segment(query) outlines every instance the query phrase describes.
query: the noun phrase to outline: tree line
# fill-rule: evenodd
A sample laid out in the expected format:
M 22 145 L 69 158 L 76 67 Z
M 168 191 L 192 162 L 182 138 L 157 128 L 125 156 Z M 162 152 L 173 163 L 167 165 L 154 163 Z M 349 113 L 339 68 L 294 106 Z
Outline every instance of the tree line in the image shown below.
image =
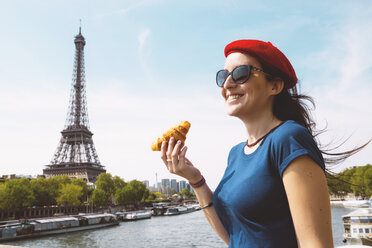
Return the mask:
M 37 206 L 41 206 L 62 205 L 68 203 L 71 205 L 77 205 L 84 201 L 84 196 L 86 197 L 89 189 L 85 181 L 80 179 L 71 179 L 66 176 L 55 176 L 57 177 L 32 179 L 30 180 L 25 178 L 15 179 L 10 179 L 0 183 L 0 210 L 9 210 L 19 208 Z
M 329 193 L 341 198 L 345 197 L 349 193 L 353 193 L 356 197 L 360 197 L 364 199 L 370 198 L 372 194 L 372 165 L 368 164 L 364 166 L 350 168 L 346 169 L 339 173 L 335 175 L 331 175 L 327 177 L 327 181 L 328 185 Z
M 67 176 L 57 176 L 48 178 L 28 179 L 24 178 L 16 179 L 11 179 L 0 182 L 0 210 L 9 210 L 17 208 L 51 206 L 53 205 L 74 206 L 85 204 L 93 205 L 95 207 L 105 207 L 115 205 L 136 205 L 142 202 L 167 201 L 172 200 L 165 197 L 159 192 L 152 193 L 147 189 L 145 184 L 136 180 L 126 182 L 121 178 L 117 176 L 113 176 L 109 173 L 102 173 L 98 176 L 94 185 L 90 185 L 85 181 L 81 179 L 72 179 Z M 181 192 L 181 196 L 188 197 L 192 197 L 192 194 L 187 188 Z

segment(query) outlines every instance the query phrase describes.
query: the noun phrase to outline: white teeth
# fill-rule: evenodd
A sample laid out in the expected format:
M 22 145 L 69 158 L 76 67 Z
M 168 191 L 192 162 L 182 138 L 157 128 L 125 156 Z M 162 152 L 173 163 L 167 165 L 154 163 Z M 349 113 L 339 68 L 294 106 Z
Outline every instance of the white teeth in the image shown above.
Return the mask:
M 227 99 L 228 100 L 238 99 L 241 95 L 229 95 Z

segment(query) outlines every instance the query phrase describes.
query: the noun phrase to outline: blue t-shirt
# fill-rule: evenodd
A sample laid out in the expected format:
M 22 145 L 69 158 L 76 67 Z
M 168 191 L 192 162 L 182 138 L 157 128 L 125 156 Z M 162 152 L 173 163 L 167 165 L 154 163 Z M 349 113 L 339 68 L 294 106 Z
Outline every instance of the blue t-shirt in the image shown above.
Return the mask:
M 288 248 L 297 247 L 296 236 L 287 198 L 282 179 L 283 172 L 294 159 L 303 155 L 307 155 L 317 163 L 324 171 L 325 167 L 323 158 L 313 138 L 307 129 L 293 121 L 286 121 L 266 137 L 255 151 L 248 155 L 244 153 L 245 142 L 240 143 L 231 149 L 228 159 L 228 165 L 222 179 L 214 193 L 213 200 L 215 209 L 230 238 L 229 247 L 239 248 L 246 247 L 254 248 L 259 247 L 272 248 L 283 247 Z

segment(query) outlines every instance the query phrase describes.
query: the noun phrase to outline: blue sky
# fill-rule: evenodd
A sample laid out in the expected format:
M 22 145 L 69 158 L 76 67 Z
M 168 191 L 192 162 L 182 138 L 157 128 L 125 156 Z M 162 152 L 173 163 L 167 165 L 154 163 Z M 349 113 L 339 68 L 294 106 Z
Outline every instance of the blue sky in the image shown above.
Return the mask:
M 366 141 L 371 137 L 372 112 L 369 99 L 372 92 L 372 49 L 370 45 L 372 38 L 372 6 L 369 1 L 209 1 L 171 1 L 167 0 L 137 1 L 41 1 L 2 1 L 0 12 L 0 28 L 2 35 L 0 42 L 0 115 L 2 119 L 0 123 L 0 174 L 41 174 L 44 166 L 49 163 L 56 149 L 66 118 L 71 82 L 74 54 L 73 40 L 79 29 L 79 19 L 82 19 L 82 32 L 86 39 L 85 62 L 88 108 L 91 130 L 99 158 L 109 172 L 129 180 L 135 179 L 155 181 L 155 173 L 161 178 L 181 178 L 169 174 L 160 161 L 159 154 L 150 151 L 151 142 L 166 129 L 182 120 L 189 120 L 192 125 L 188 137 L 189 157 L 203 173 L 212 188 L 216 187 L 225 167 L 229 149 L 235 144 L 246 139 L 244 127 L 239 120 L 227 116 L 219 90 L 215 85 L 215 72 L 224 66 L 223 48 L 228 42 L 238 39 L 258 39 L 271 42 L 286 54 L 292 63 L 301 82 L 301 91 L 314 97 L 317 108 L 313 113 L 321 129 L 327 125 L 329 131 L 320 137 L 322 142 L 339 141 L 351 136 L 344 149 L 352 148 Z M 339 169 L 372 162 L 372 144 L 361 152 L 340 165 Z

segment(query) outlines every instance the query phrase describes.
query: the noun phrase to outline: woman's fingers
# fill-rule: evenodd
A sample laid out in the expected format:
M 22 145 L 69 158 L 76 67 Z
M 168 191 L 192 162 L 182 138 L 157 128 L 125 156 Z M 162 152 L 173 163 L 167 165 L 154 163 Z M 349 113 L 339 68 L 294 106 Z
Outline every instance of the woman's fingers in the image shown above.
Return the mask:
M 171 159 L 172 158 L 172 154 L 174 147 L 175 140 L 172 136 L 169 141 L 168 148 L 166 153 L 167 157 L 167 159 Z
M 172 157 L 173 162 L 178 162 L 179 157 L 180 153 L 180 150 L 182 145 L 181 141 L 177 141 L 175 146 L 174 147 L 171 157 Z
M 168 141 L 170 142 L 162 142 L 161 149 L 161 158 L 169 171 L 174 174 L 183 174 L 182 170 L 185 169 L 185 165 L 189 164 L 190 163 L 186 157 L 185 156 L 187 151 L 187 147 L 183 147 L 183 145 L 181 141 L 176 141 L 173 137 Z
M 187 147 L 185 146 L 184 146 L 181 151 L 180 154 L 180 159 L 182 159 L 186 161 L 188 160 L 185 156 L 187 151 Z
M 180 167 L 180 162 L 182 162 L 178 159 L 180 159 L 180 151 L 182 146 L 182 142 L 181 141 L 177 141 L 175 144 L 171 157 L 172 161 L 172 168 L 174 173 L 176 173 L 178 172 Z
M 161 147 L 161 158 L 169 170 L 168 166 L 167 157 L 166 153 L 168 148 L 167 149 L 167 145 L 168 147 L 167 142 L 163 141 Z

